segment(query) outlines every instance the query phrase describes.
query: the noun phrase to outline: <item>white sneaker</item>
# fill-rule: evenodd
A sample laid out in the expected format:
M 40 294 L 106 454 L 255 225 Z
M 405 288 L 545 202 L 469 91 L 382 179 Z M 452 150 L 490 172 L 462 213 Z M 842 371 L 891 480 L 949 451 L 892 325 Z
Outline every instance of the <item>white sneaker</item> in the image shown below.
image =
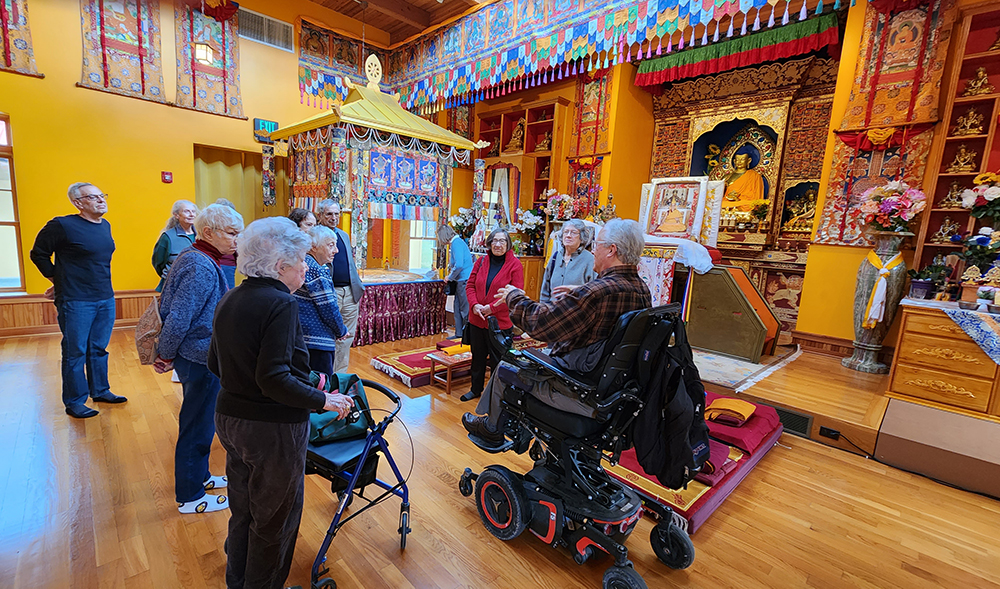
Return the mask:
M 183 514 L 206 513 L 218 511 L 229 508 L 228 499 L 226 495 L 211 495 L 207 494 L 202 497 L 194 501 L 178 503 L 178 511 Z
M 204 485 L 205 491 L 226 488 L 228 484 L 228 480 L 226 476 L 214 476 L 210 475 L 209 479 L 205 481 Z

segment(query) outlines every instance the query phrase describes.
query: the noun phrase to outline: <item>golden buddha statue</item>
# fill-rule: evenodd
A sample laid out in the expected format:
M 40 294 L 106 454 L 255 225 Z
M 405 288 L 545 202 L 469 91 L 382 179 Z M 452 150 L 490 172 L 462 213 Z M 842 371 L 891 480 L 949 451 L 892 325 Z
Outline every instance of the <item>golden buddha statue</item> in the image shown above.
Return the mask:
M 547 151 L 551 149 L 552 137 L 551 131 L 546 131 L 543 136 L 541 140 L 539 140 L 535 147 L 535 151 Z
M 522 116 L 514 126 L 510 140 L 504 149 L 504 152 L 513 152 L 522 150 L 524 146 L 524 139 L 526 120 Z
M 732 158 L 734 170 L 725 180 L 726 186 L 722 208 L 734 208 L 746 212 L 751 210 L 755 201 L 766 200 L 764 180 L 761 175 L 750 167 L 752 161 L 750 153 L 746 152 L 741 147 Z
M 961 144 L 958 148 L 953 162 L 946 168 L 946 173 L 960 173 L 976 171 L 977 167 L 975 162 L 975 158 L 979 153 L 968 149 L 965 144 Z
M 930 239 L 930 243 L 949 243 L 952 236 L 958 234 L 960 230 L 960 226 L 959 223 L 953 221 L 949 216 L 945 216 L 938 230 Z
M 547 160 L 545 165 L 541 171 L 537 179 L 541 180 L 545 180 L 549 179 L 550 171 L 550 162 Z
M 957 180 L 953 180 L 950 185 L 947 195 L 937 204 L 937 208 L 950 209 L 963 209 L 961 194 L 964 189 Z
M 977 112 L 974 106 L 970 106 L 965 115 L 959 116 L 956 121 L 956 126 L 953 135 L 955 136 L 976 135 L 983 134 L 983 129 L 984 115 Z
M 988 75 L 985 67 L 978 67 L 974 77 L 966 82 L 966 86 L 962 96 L 973 96 L 977 95 L 990 94 L 994 93 L 995 89 L 989 82 Z

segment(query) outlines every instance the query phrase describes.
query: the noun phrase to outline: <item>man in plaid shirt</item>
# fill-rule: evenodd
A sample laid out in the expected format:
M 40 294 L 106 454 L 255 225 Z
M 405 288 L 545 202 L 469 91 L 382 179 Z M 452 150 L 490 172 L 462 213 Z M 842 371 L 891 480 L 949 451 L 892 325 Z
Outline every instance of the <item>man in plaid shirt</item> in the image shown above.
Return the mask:
M 565 369 L 578 372 L 588 372 L 596 367 L 603 355 L 605 342 L 619 318 L 627 312 L 650 307 L 652 303 L 649 289 L 639 276 L 637 267 L 644 243 L 643 235 L 638 222 L 614 218 L 602 228 L 594 245 L 596 279 L 581 286 L 561 286 L 553 289 L 553 300 L 548 303 L 535 302 L 527 297 L 523 291 L 511 285 L 502 288 L 496 297 L 506 300 L 513 323 L 536 338 L 551 343 L 554 363 Z M 479 416 L 467 412 L 463 416 L 463 424 L 468 431 L 490 445 L 500 447 L 505 441 L 500 427 L 500 405 L 504 384 L 492 375 L 476 409 Z M 561 410 L 591 417 L 594 411 L 579 400 L 561 392 L 558 384 L 547 379 L 533 382 L 531 394 L 547 404 Z

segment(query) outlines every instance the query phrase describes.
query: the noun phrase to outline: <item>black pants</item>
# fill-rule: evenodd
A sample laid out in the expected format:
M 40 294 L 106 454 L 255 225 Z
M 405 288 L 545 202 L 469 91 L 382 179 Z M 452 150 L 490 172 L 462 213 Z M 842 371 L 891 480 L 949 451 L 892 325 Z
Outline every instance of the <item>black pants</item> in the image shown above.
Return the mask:
M 485 370 L 488 363 L 492 374 L 501 359 L 493 356 L 490 350 L 489 339 L 489 330 L 478 327 L 470 323 L 465 326 L 465 331 L 468 335 L 468 340 L 472 353 L 471 376 L 471 392 L 477 395 L 482 393 L 485 383 Z M 501 330 L 504 335 L 508 336 L 512 334 L 512 329 Z
M 329 375 L 334 375 L 334 365 L 335 351 L 331 351 L 321 350 L 313 348 L 309 348 L 309 366 L 311 370 Z
M 227 453 L 226 473 L 228 477 L 228 493 L 231 512 L 225 546 L 227 555 L 226 584 L 229 589 L 282 589 L 290 569 L 303 506 L 306 449 L 308 441 L 309 422 L 290 424 L 255 421 L 216 414 L 216 429 L 221 442 Z

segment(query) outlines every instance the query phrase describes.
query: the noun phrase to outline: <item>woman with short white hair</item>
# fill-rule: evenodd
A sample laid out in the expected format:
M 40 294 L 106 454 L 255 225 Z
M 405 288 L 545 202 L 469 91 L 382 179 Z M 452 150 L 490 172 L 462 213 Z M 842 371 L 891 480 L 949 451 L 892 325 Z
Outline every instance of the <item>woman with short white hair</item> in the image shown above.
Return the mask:
M 318 224 L 307 231 L 312 243 L 311 248 L 305 259 L 307 267 L 304 285 L 293 293 L 299 303 L 299 317 L 308 351 L 312 370 L 330 375 L 334 374 L 334 364 L 337 340 L 344 338 L 348 333 L 338 306 L 337 297 L 328 265 L 337 252 L 337 237 L 333 230 Z
M 219 381 L 207 368 L 214 313 L 217 305 L 229 287 L 219 260 L 236 249 L 236 239 L 243 227 L 242 217 L 235 211 L 222 205 L 210 205 L 197 216 L 193 223 L 198 239 L 176 258 L 164 284 L 159 310 L 163 321 L 154 368 L 159 374 L 174 369 L 182 385 L 183 395 L 178 421 L 179 430 L 175 451 L 175 493 L 180 513 L 203 513 L 225 509 L 228 505 L 225 495 L 207 495 L 205 491 L 226 488 L 226 477 L 212 476 L 209 470 L 209 455 L 215 431 L 214 424 L 215 405 L 220 386 Z
M 209 368 L 222 382 L 216 410 L 216 430 L 226 452 L 231 515 L 226 543 L 227 560 L 226 581 L 228 587 L 282 587 L 289 571 L 302 512 L 306 450 L 308 441 L 310 410 L 326 409 L 345 417 L 353 405 L 351 398 L 337 393 L 325 393 L 311 385 L 308 351 L 299 319 L 299 305 L 292 294 L 304 284 L 307 267 L 305 259 L 314 243 L 288 218 L 273 217 L 253 221 L 242 234 L 238 248 L 238 268 L 247 278 L 223 298 L 216 310 L 213 335 L 209 353 Z
M 186 200 L 178 200 L 173 204 L 171 216 L 168 220 L 155 245 L 152 257 L 152 264 L 160 279 L 156 289 L 157 293 L 161 291 L 171 265 L 180 253 L 195 242 L 196 237 L 193 225 L 195 219 L 199 213 L 199 209 L 193 202 Z

